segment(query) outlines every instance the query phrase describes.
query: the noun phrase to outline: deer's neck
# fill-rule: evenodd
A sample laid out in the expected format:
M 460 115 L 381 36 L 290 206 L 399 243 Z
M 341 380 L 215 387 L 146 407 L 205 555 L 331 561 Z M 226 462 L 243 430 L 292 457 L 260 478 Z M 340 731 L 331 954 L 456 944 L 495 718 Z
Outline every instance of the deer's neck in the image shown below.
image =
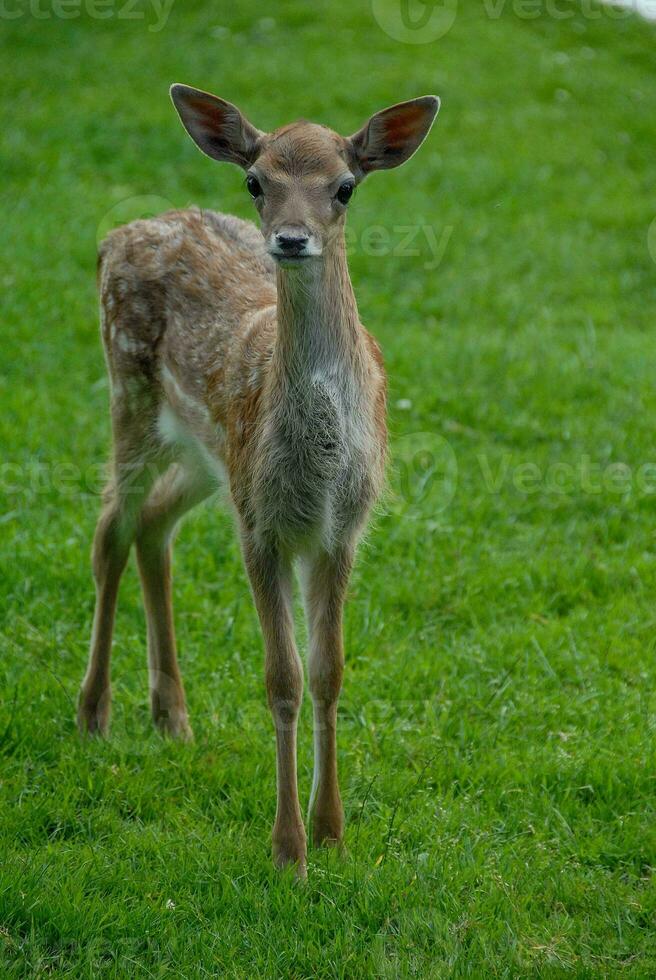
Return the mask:
M 310 260 L 293 267 L 279 267 L 277 271 L 278 304 L 277 309 L 278 326 L 275 357 L 276 368 L 280 378 L 292 381 L 334 370 L 355 369 L 360 354 L 361 332 L 356 302 L 348 271 L 344 240 L 340 241 L 325 252 L 321 260 Z

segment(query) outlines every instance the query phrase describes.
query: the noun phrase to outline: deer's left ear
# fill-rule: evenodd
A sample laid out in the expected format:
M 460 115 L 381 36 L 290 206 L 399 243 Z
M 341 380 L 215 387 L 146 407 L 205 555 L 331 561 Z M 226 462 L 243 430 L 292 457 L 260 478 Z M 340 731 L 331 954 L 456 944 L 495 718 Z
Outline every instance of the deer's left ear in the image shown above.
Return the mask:
M 375 170 L 394 168 L 406 162 L 417 150 L 428 134 L 439 109 L 440 101 L 437 96 L 426 96 L 398 104 L 377 113 L 355 134 L 347 141 L 353 158 L 353 164 L 363 176 Z

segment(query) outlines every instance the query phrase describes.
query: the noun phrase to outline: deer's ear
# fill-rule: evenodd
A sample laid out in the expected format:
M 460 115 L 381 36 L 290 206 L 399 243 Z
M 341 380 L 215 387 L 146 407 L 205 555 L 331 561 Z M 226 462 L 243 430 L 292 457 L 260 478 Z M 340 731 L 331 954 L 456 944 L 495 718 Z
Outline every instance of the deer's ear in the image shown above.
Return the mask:
M 251 124 L 233 104 L 203 91 L 181 84 L 171 85 L 170 93 L 173 103 L 187 132 L 202 151 L 213 159 L 235 163 L 244 168 L 248 168 L 253 162 L 257 154 L 258 144 L 263 134 Z
M 375 170 L 394 168 L 406 162 L 417 150 L 428 134 L 441 104 L 437 96 L 425 96 L 398 104 L 377 113 L 356 133 L 348 140 L 354 159 L 354 163 L 363 176 Z

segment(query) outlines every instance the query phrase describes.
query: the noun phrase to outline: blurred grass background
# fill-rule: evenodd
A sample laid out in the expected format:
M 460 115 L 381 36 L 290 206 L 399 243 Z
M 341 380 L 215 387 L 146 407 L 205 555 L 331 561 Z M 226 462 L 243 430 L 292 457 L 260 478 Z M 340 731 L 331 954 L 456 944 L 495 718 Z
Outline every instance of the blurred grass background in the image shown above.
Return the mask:
M 2 214 L 0 356 L 0 970 L 4 976 L 637 976 L 655 976 L 654 597 L 656 593 L 656 353 L 653 336 L 656 266 L 654 139 L 654 27 L 600 7 L 542 6 L 528 19 L 517 4 L 458 3 L 452 28 L 430 44 L 403 44 L 386 34 L 368 3 L 282 1 L 273 6 L 176 1 L 160 31 L 154 7 L 110 5 L 108 19 L 35 15 L 0 16 Z M 390 380 L 391 492 L 360 558 L 347 615 L 347 661 L 340 739 L 349 857 L 311 852 L 309 886 L 301 891 L 269 869 L 269 833 L 274 811 L 274 742 L 264 703 L 261 642 L 230 517 L 214 503 L 193 514 L 179 537 L 176 555 L 176 609 L 182 663 L 196 738 L 194 746 L 167 745 L 151 733 L 148 719 L 145 632 L 135 573 L 125 576 L 115 644 L 113 737 L 105 744 L 81 743 L 74 729 L 74 701 L 84 667 L 94 599 L 88 557 L 108 436 L 107 386 L 97 327 L 94 262 L 98 229 L 167 206 L 193 203 L 252 217 L 241 172 L 203 160 L 179 127 L 166 92 L 171 81 L 184 81 L 231 99 L 263 130 L 304 115 L 348 134 L 386 104 L 435 91 L 444 104 L 429 141 L 405 169 L 372 177 L 358 192 L 350 213 L 351 269 L 363 319 L 383 345 Z M 310 714 L 306 703 L 301 727 L 300 790 L 306 800 L 311 772 Z M 374 6 L 394 17 L 395 0 Z

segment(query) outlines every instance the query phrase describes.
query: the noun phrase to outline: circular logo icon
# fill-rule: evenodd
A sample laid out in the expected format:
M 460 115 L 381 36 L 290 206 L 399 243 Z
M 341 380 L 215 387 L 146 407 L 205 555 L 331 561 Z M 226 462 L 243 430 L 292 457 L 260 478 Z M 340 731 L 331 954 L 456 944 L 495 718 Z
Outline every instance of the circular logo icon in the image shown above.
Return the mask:
M 417 519 L 427 519 L 445 510 L 452 501 L 457 489 L 458 467 L 455 453 L 449 442 L 440 434 L 425 431 L 405 434 L 393 440 L 390 453 L 391 511 Z
M 112 231 L 121 226 L 136 220 L 156 217 L 164 212 L 175 208 L 174 204 L 166 198 L 156 195 L 138 195 L 123 199 L 111 207 L 102 217 L 97 227 L 96 238 L 97 246 Z
M 648 248 L 652 261 L 656 262 L 656 217 L 650 225 L 647 238 Z
M 457 15 L 457 0 L 372 0 L 372 10 L 374 17 L 383 31 L 394 40 L 407 44 L 425 44 L 430 43 L 446 35 L 453 25 Z

